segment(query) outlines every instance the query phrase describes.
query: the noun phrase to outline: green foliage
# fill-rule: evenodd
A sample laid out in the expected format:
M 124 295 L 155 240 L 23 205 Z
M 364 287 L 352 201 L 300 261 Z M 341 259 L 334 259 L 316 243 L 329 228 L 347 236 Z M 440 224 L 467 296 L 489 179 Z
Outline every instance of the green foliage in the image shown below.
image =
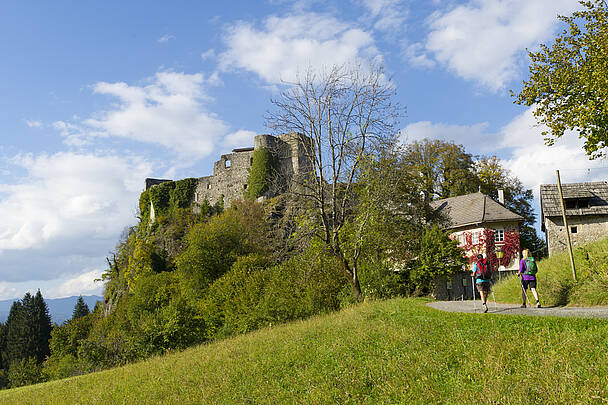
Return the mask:
M 153 204 L 156 216 L 158 216 L 166 214 L 170 207 L 171 200 L 171 196 L 172 192 L 175 187 L 175 182 L 169 181 L 154 186 L 149 189 L 148 192 L 150 195 L 150 200 Z
M 147 223 L 149 219 L 150 213 L 150 205 L 151 199 L 150 194 L 150 190 L 146 190 L 141 193 L 138 206 L 139 206 L 140 218 L 142 222 Z
M 21 301 L 15 301 L 12 306 L 6 324 L 6 336 L 5 345 L 2 349 L 3 364 L 12 364 L 22 359 L 33 358 L 40 364 L 49 353 L 49 340 L 51 336 L 51 324 L 47 306 L 39 290 L 33 297 L 30 293 L 26 293 Z
M 56 380 L 70 377 L 82 374 L 78 367 L 78 360 L 74 355 L 68 354 L 63 355 L 51 355 L 43 364 L 42 375 L 45 380 Z
M 604 148 L 608 145 L 608 43 L 608 8 L 604 0 L 579 1 L 584 7 L 568 16 L 558 16 L 559 20 L 563 21 L 567 26 L 562 33 L 557 36 L 552 46 L 541 45 L 538 52 L 528 52 L 531 61 L 529 79 L 523 82 L 523 87 L 520 93 L 516 95 L 516 103 L 535 107 L 534 114 L 540 124 L 546 125 L 550 131 L 543 132 L 547 144 L 551 145 L 567 131 L 572 130 L 585 140 L 584 149 L 591 159 L 607 155 Z
M 197 179 L 193 178 L 187 178 L 175 182 L 175 186 L 170 194 L 170 201 L 171 207 L 178 208 L 189 208 L 192 202 L 197 183 Z
M 339 271 L 334 258 L 327 254 L 325 250 L 311 248 L 303 253 L 277 265 L 270 266 L 268 258 L 255 254 L 243 257 L 236 261 L 229 272 L 213 283 L 203 303 L 202 310 L 208 328 L 207 333 L 209 338 L 217 338 L 239 333 L 244 333 L 265 326 L 302 318 L 340 308 L 339 294 L 344 286 L 343 276 Z
M 410 278 L 416 288 L 421 291 L 427 293 L 433 288 L 433 284 L 437 277 L 451 274 L 462 269 L 466 262 L 458 245 L 458 241 L 450 239 L 447 233 L 436 225 L 434 225 L 426 230 L 420 242 L 417 257 L 412 263 L 412 268 L 410 272 Z
M 472 170 L 474 163 L 472 155 L 466 152 L 462 145 L 457 145 L 453 142 L 426 139 L 407 144 L 400 163 L 402 170 L 412 175 L 411 180 L 417 184 L 418 190 L 424 192 L 431 199 L 446 198 L 469 193 L 477 191 L 477 180 Z
M 366 260 L 362 261 L 360 268 L 360 280 L 362 291 L 365 297 L 375 299 L 386 299 L 404 295 L 408 293 L 409 280 L 404 279 L 404 272 L 396 272 L 394 263 L 378 258 L 369 258 Z
M 185 248 L 176 261 L 185 294 L 190 297 L 201 297 L 208 286 L 216 279 L 227 272 L 239 256 L 266 250 L 268 246 L 267 224 L 265 223 L 263 211 L 259 205 L 251 202 L 241 202 L 226 210 L 219 215 L 211 218 L 208 222 L 198 224 L 194 226 L 185 238 Z
M 35 384 L 43 381 L 42 366 L 37 361 L 35 357 L 31 357 L 27 358 L 23 358 L 12 363 L 11 363 L 8 374 L 8 378 L 11 388 L 20 387 L 26 385 Z
M 269 189 L 272 171 L 274 167 L 273 157 L 269 150 L 265 148 L 259 148 L 253 151 L 253 160 L 248 183 L 247 194 L 250 199 L 254 200 L 263 195 Z
M 79 296 L 79 297 L 76 303 L 73 311 L 72 320 L 80 318 L 85 316 L 89 314 L 90 312 L 88 305 L 83 300 L 82 296 Z

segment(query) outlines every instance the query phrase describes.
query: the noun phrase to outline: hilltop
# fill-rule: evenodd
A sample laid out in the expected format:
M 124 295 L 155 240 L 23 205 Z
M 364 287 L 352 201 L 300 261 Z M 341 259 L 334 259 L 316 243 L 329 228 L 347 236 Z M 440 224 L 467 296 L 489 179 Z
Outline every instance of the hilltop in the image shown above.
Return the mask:
M 608 345 L 605 339 L 608 323 L 597 320 L 444 313 L 424 306 L 426 300 L 394 299 L 386 301 L 366 302 L 332 314 L 272 327 L 210 344 L 206 344 L 123 367 L 72 378 L 0 392 L 1 403 L 233 403 L 516 403 L 599 403 L 608 397 Z

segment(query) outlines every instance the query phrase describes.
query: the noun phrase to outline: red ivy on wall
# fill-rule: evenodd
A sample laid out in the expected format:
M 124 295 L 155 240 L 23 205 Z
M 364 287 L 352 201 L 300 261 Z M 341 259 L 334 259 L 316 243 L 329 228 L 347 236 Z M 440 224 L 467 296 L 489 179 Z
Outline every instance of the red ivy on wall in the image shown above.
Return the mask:
M 460 237 L 464 239 L 460 247 L 471 264 L 476 258 L 477 254 L 484 254 L 489 260 L 493 269 L 497 269 L 501 265 L 507 266 L 513 258 L 517 258 L 520 250 L 519 237 L 519 231 L 516 229 L 504 230 L 504 242 L 495 243 L 494 233 L 494 229 L 484 229 L 479 232 L 479 238 L 478 243 L 473 244 L 472 239 L 473 233 L 469 231 L 462 232 Z M 502 259 L 497 259 L 495 250 L 498 245 L 504 253 Z M 450 236 L 455 239 L 455 233 Z

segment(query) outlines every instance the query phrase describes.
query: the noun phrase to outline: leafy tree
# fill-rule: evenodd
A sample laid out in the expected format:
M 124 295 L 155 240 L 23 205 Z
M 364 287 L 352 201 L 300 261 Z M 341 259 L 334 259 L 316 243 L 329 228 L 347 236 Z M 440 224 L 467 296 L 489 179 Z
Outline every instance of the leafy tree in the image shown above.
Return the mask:
M 80 295 L 76 303 L 73 311 L 72 320 L 74 320 L 80 318 L 89 314 L 90 312 L 88 305 L 84 302 L 84 299 Z
M 417 258 L 413 262 L 410 277 L 415 287 L 420 291 L 427 294 L 432 288 L 434 282 L 438 276 L 448 275 L 460 270 L 466 262 L 458 245 L 458 241 L 450 239 L 445 231 L 441 229 L 437 224 L 427 229 L 419 243 L 418 254 Z
M 529 79 L 523 82 L 523 89 L 516 95 L 512 92 L 516 103 L 535 107 L 534 113 L 539 123 L 547 126 L 550 130 L 543 132 L 547 144 L 551 145 L 568 130 L 578 131 L 580 137 L 585 139 L 584 149 L 591 159 L 607 155 L 605 149 L 608 144 L 608 9 L 605 0 L 580 1 L 584 8 L 575 12 L 570 16 L 558 16 L 559 20 L 563 21 L 567 26 L 557 37 L 552 47 L 542 44 L 538 52 L 528 52 L 531 60 Z
M 372 66 L 368 69 L 344 65 L 317 72 L 310 68 L 272 102 L 276 108 L 267 115 L 267 124 L 272 130 L 282 133 L 297 133 L 303 135 L 301 139 L 304 155 L 311 164 L 310 173 L 292 178 L 297 185 L 291 189 L 291 196 L 308 212 L 307 217 L 315 216 L 313 232 L 324 242 L 336 259 L 355 296 L 361 297 L 357 258 L 346 253 L 340 233 L 348 219 L 353 201 L 354 190 L 362 162 L 379 147 L 395 141 L 395 124 L 400 115 L 400 111 L 393 102 L 394 90 L 380 66 Z
M 477 191 L 478 185 L 477 180 L 473 172 L 474 162 L 472 155 L 466 152 L 462 145 L 457 145 L 453 142 L 424 139 L 408 144 L 405 148 L 401 162 L 404 170 L 414 176 L 412 178 L 418 185 L 419 190 L 425 193 L 431 200 L 452 197 Z

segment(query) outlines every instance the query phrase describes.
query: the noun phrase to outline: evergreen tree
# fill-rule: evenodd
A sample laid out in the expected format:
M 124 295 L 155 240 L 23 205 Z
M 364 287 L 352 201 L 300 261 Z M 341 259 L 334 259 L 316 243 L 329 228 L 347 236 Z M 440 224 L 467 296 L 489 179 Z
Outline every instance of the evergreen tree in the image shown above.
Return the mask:
M 33 357 L 40 364 L 49 354 L 49 343 L 51 328 L 51 321 L 46 304 L 39 290 L 34 297 L 28 292 L 21 301 L 15 301 L 12 306 L 6 324 L 6 335 L 4 359 L 5 364 L 11 365 L 16 361 Z
M 29 328 L 26 311 L 22 302 L 29 302 L 32 296 L 27 292 L 22 301 L 15 301 L 11 307 L 6 324 L 6 345 L 4 349 L 5 361 L 8 366 L 18 360 L 29 357 L 33 355 L 33 351 L 30 339 L 32 335 Z
M 36 294 L 32 299 L 32 305 L 30 313 L 30 317 L 34 336 L 34 355 L 40 364 L 50 353 L 49 346 L 49 341 L 51 337 L 51 328 L 52 330 L 51 320 L 46 302 L 45 302 L 39 289 Z
M 75 305 L 73 312 L 72 319 L 77 319 L 87 315 L 91 312 L 88 306 L 84 301 L 82 296 L 79 296 L 79 297 Z

